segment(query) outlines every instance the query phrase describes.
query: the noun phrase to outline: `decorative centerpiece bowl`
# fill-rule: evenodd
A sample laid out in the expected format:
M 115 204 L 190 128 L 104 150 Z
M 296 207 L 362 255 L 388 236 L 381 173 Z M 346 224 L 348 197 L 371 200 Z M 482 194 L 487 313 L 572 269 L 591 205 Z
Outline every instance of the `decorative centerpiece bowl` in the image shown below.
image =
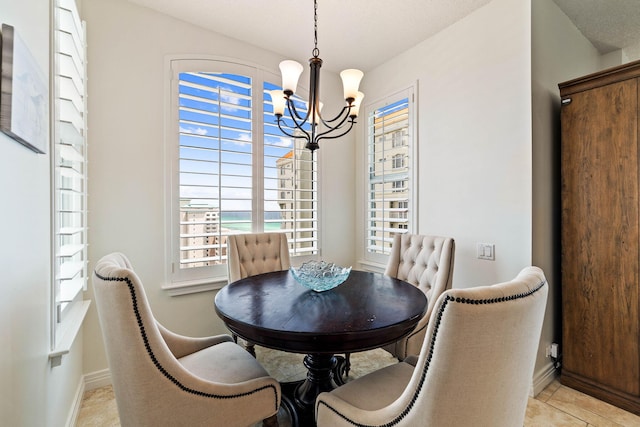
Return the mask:
M 332 263 L 328 263 L 324 261 L 307 261 L 298 268 L 291 267 L 290 270 L 295 279 L 304 286 L 316 292 L 320 292 L 332 289 L 343 283 L 348 277 L 351 271 L 351 267 L 342 267 Z

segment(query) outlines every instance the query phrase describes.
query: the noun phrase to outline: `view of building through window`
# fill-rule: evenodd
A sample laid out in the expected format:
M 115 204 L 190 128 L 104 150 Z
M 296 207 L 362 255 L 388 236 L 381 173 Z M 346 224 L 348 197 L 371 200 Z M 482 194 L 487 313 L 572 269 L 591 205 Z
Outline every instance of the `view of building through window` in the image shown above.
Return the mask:
M 410 197 L 409 182 L 410 178 L 409 157 L 409 101 L 407 97 L 371 111 L 368 118 L 368 174 L 367 236 L 367 249 L 369 253 L 388 254 L 390 250 L 392 239 L 395 234 L 407 232 L 409 224 Z
M 229 234 L 279 231 L 287 233 L 291 256 L 315 254 L 318 249 L 317 216 L 317 173 L 316 162 L 309 151 L 304 148 L 304 140 L 285 137 L 277 127 L 269 92 L 278 86 L 264 82 L 261 88 L 249 77 L 235 74 L 195 72 L 181 72 L 179 76 L 179 176 L 180 268 L 200 267 L 226 263 L 226 239 Z M 255 129 L 256 103 L 262 103 L 263 120 L 261 128 Z M 299 110 L 305 110 L 302 102 Z

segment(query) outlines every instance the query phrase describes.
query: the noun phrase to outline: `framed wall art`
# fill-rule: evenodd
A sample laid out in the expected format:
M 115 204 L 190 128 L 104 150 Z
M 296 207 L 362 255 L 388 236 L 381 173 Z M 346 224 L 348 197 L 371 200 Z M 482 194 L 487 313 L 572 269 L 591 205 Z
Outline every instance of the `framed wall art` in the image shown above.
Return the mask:
M 26 45 L 17 35 L 13 26 L 2 24 L 1 31 L 1 68 L 0 91 L 0 130 L 25 146 L 38 153 L 46 153 L 48 142 L 48 129 L 49 113 L 48 88 L 44 74 Z

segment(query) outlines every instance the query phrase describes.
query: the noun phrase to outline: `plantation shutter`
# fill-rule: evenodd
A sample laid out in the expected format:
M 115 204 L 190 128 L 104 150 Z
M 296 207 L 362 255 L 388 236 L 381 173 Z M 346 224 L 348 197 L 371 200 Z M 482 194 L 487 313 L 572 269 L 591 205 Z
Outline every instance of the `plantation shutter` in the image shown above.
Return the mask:
M 252 83 L 250 77 L 223 73 L 185 72 L 179 74 L 179 149 L 180 175 L 179 179 L 180 217 L 180 269 L 226 263 L 226 236 L 232 233 L 252 230 L 253 220 L 252 189 L 253 172 Z
M 310 151 L 305 148 L 306 141 L 302 138 L 296 139 L 284 136 L 277 126 L 270 95 L 268 91 L 280 88 L 272 84 L 264 83 L 264 97 L 265 101 L 264 119 L 264 231 L 286 232 L 291 256 L 318 254 L 317 181 L 317 161 Z M 299 99 L 297 99 L 298 111 L 302 114 L 306 114 L 306 105 Z M 287 127 L 287 133 L 294 134 L 298 131 Z
M 409 97 L 396 100 L 390 100 L 372 108 L 367 117 L 368 155 L 368 180 L 367 219 L 367 252 L 377 254 L 388 254 L 394 234 L 406 233 L 409 227 L 411 202 L 410 181 L 410 109 Z
M 73 310 L 74 305 L 80 306 L 81 292 L 86 289 L 88 273 L 87 268 L 87 247 L 88 237 L 87 214 L 87 152 L 86 129 L 86 67 L 85 28 L 79 17 L 74 0 L 56 0 L 54 23 L 54 41 L 55 45 L 54 70 L 54 113 L 52 166 L 53 172 L 53 240 L 54 312 L 55 322 L 53 346 L 58 345 L 63 333 L 58 327 Z

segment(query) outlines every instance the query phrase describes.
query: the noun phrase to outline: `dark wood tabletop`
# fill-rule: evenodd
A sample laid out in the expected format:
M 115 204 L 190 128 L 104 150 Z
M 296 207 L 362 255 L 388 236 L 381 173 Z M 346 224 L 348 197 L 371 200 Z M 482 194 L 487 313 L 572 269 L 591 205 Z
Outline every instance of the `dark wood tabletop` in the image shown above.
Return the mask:
M 375 348 L 394 342 L 411 331 L 427 309 L 427 300 L 423 292 L 409 283 L 377 273 L 352 270 L 346 282 L 331 290 L 322 292 L 311 291 L 298 283 L 288 270 L 252 276 L 232 283 L 219 290 L 215 299 L 215 310 L 231 331 L 248 340 L 266 347 L 292 352 L 307 353 L 337 353 L 363 351 Z

